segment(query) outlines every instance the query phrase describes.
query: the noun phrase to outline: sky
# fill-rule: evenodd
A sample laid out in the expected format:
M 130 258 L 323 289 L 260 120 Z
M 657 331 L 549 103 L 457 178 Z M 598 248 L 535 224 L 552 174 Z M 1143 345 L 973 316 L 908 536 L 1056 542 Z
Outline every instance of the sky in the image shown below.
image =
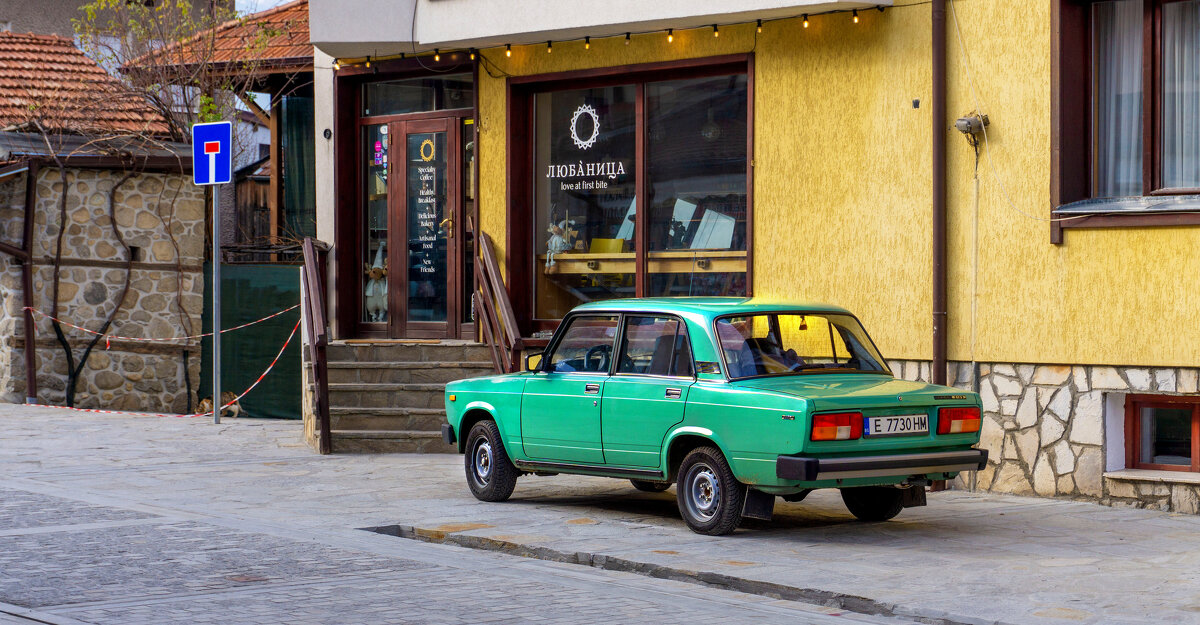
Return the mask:
M 239 14 L 247 14 L 269 9 L 291 0 L 235 0 L 235 7 Z

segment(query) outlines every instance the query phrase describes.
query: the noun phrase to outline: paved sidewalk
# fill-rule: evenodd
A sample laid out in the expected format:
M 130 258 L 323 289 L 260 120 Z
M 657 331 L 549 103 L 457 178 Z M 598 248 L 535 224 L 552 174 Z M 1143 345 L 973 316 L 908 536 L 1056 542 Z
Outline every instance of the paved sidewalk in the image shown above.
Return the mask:
M 289 543 L 258 545 L 288 573 L 246 571 L 233 577 L 294 580 L 308 597 L 317 588 L 333 589 L 340 609 L 358 602 L 399 613 L 411 612 L 398 590 L 382 602 L 366 586 L 392 584 L 411 593 L 410 579 L 485 579 L 498 570 L 515 582 L 538 570 L 551 580 L 580 578 L 580 591 L 600 601 L 600 613 L 585 612 L 591 603 L 551 618 L 622 621 L 620 598 L 637 599 L 660 583 L 690 598 L 656 616 L 654 604 L 629 608 L 632 621 L 687 621 L 692 597 L 732 597 L 732 605 L 774 610 L 797 609 L 803 604 L 600 570 L 612 567 L 842 604 L 861 610 L 878 609 L 913 618 L 964 623 L 1200 623 L 1200 517 L 1103 507 L 1085 503 L 952 492 L 931 494 L 928 508 L 908 509 L 890 523 L 855 523 L 834 492 L 817 492 L 800 504 L 779 503 L 772 523 L 748 522 L 733 537 L 703 537 L 686 530 L 675 509 L 674 493 L 642 494 L 623 481 L 569 476 L 521 478 L 511 502 L 489 505 L 472 499 L 465 485 L 460 456 L 316 456 L 300 443 L 299 423 L 245 420 L 214 425 L 197 420 L 93 415 L 19 406 L 0 406 L 0 502 L 45 496 L 68 502 L 60 513 L 97 532 L 88 542 L 131 541 L 133 528 L 153 529 L 158 548 L 136 553 L 147 563 L 191 551 L 182 537 L 204 536 L 198 544 L 224 545 L 220 532 L 203 532 L 190 523 L 322 542 L 302 557 Z M 45 535 L 0 526 L 0 602 L 68 606 L 13 577 L 3 541 L 16 539 L 25 554 L 52 547 Z M 559 564 L 377 535 L 351 529 L 383 525 L 432 540 L 589 563 L 591 567 Z M 510 620 L 524 620 L 520 611 L 554 606 L 566 591 L 537 596 L 541 581 L 532 577 L 530 587 L 518 587 Z M 200 564 L 197 575 L 182 574 L 200 595 L 228 593 L 239 584 Z M 103 610 L 131 609 L 112 598 L 57 612 L 91 622 L 123 622 Z M 378 563 L 365 556 L 332 558 L 350 568 L 326 571 L 320 549 L 363 549 L 369 554 L 402 557 L 418 564 Z M 0 508 L 29 528 L 60 521 Z M 135 604 L 154 594 L 143 579 L 133 579 Z M 35 511 L 54 507 L 31 499 L 16 509 Z M 606 591 L 609 576 L 618 576 L 626 591 Z M 735 622 L 776 618 L 742 613 Z M 496 568 L 465 574 L 477 561 Z M 464 607 L 454 607 L 448 619 L 463 618 Z M 383 576 L 369 585 L 357 580 L 364 575 Z M 423 600 L 440 601 L 436 586 Z M 269 592 L 249 604 L 271 603 Z M 808 606 L 805 619 L 822 618 Z M 700 620 L 721 618 L 719 609 Z

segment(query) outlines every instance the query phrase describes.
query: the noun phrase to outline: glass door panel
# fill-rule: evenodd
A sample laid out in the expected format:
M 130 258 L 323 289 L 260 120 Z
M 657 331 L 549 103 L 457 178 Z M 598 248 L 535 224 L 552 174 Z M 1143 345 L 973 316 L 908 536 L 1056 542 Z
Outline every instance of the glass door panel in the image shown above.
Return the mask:
M 363 194 L 364 201 L 362 259 L 362 293 L 361 322 L 382 324 L 388 322 L 388 255 L 387 248 L 388 226 L 388 134 L 389 128 L 387 124 L 380 124 L 363 127 L 364 166 L 365 176 Z
M 453 212 L 449 203 L 446 149 L 447 132 L 408 133 L 405 140 L 407 235 L 407 257 L 405 265 L 408 278 L 406 308 L 408 322 L 445 322 L 447 318 L 448 236 L 453 226 Z

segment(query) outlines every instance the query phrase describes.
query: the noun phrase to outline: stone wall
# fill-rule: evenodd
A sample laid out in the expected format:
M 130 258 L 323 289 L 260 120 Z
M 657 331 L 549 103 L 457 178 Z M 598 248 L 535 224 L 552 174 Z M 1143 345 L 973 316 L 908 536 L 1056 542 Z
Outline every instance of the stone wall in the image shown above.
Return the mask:
M 990 452 L 986 469 L 958 476 L 954 484 L 958 488 L 1004 493 L 1091 500 L 1111 505 L 1143 507 L 1200 514 L 1200 479 L 1190 480 L 1187 475 L 1164 476 L 1157 472 L 1124 472 L 1124 407 L 1126 394 L 1197 395 L 1200 370 L 1191 368 L 1163 368 L 982 363 L 978 365 L 979 388 L 983 409 L 980 446 Z M 929 381 L 929 361 L 889 361 L 894 373 L 903 379 Z M 949 363 L 948 376 L 956 387 L 973 390 L 975 375 L 971 363 Z
M 203 304 L 203 274 L 205 223 L 203 191 L 180 174 L 138 173 L 118 188 L 115 195 L 115 222 L 126 244 L 136 249 L 130 287 L 108 333 L 141 338 L 162 338 L 200 333 Z M 66 322 L 97 330 L 114 307 L 124 285 L 126 252 L 113 230 L 108 205 L 110 191 L 125 172 L 107 169 L 67 169 L 67 217 L 62 249 L 58 316 Z M 144 342 L 121 340 L 99 341 L 77 383 L 76 406 L 184 413 L 188 404 L 188 381 L 194 390 L 200 380 L 200 349 L 198 341 Z M 25 399 L 24 352 L 20 265 L 5 261 L 0 272 L 0 342 L 0 399 L 16 403 Z M 34 307 L 50 313 L 53 294 L 53 268 L 63 183 L 58 168 L 44 167 L 38 172 L 34 225 Z M 38 398 L 41 403 L 60 404 L 65 400 L 67 360 L 48 319 L 36 317 Z M 19 246 L 25 183 L 23 179 L 0 188 L 0 209 L 4 224 L 3 240 Z M 84 332 L 64 327 L 77 362 L 91 337 Z M 185 365 L 184 350 L 190 352 Z

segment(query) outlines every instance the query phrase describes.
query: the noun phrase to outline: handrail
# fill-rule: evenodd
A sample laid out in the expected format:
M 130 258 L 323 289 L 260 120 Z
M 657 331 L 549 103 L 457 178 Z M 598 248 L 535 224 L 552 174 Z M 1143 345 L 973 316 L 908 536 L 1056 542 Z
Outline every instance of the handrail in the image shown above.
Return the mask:
M 476 324 L 485 343 L 491 347 L 493 365 L 498 373 L 510 373 L 518 370 L 520 353 L 524 347 L 510 301 L 500 271 L 491 237 L 483 232 L 478 232 L 479 259 L 475 264 L 476 289 L 473 305 L 476 312 Z
M 319 429 L 319 453 L 328 454 L 332 452 L 326 349 L 328 342 L 328 323 L 325 308 L 325 273 L 328 245 L 307 236 L 303 241 L 304 266 L 301 277 L 305 300 L 306 328 L 309 339 L 310 362 L 314 386 L 313 406 Z

